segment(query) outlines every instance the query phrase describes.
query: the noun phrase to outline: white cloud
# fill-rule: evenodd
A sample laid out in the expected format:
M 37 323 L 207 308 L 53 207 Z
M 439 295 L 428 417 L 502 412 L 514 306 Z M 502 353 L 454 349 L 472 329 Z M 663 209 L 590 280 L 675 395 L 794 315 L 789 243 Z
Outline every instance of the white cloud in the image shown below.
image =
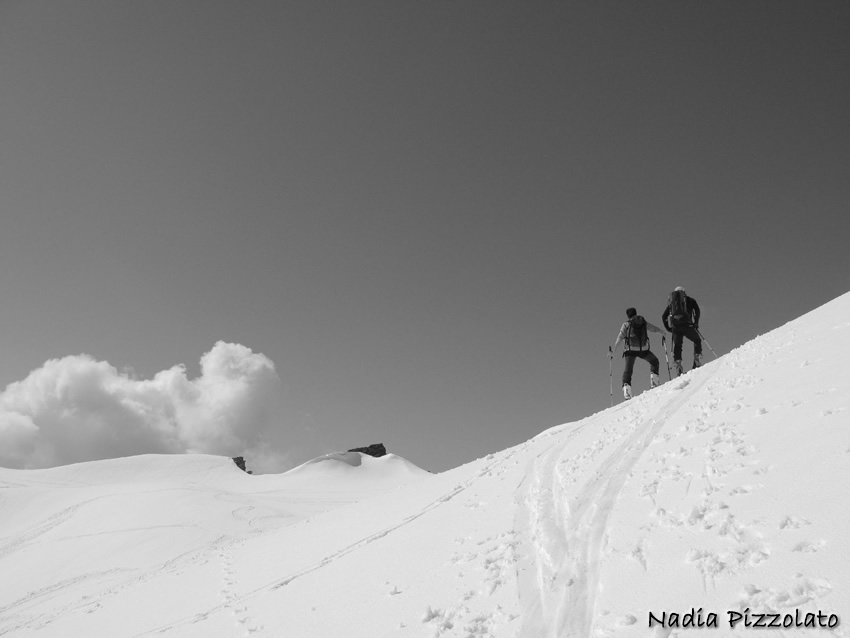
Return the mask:
M 272 360 L 241 345 L 219 342 L 201 358 L 201 376 L 188 380 L 183 364 L 158 373 L 150 380 L 135 379 L 107 363 L 83 354 L 50 360 L 21 381 L 10 384 L 0 395 L 0 466 L 16 468 L 40 468 L 91 460 L 146 453 L 206 453 L 248 457 L 249 466 L 259 471 L 281 471 L 288 457 L 270 446 L 265 436 L 280 425 L 282 410 L 282 385 Z

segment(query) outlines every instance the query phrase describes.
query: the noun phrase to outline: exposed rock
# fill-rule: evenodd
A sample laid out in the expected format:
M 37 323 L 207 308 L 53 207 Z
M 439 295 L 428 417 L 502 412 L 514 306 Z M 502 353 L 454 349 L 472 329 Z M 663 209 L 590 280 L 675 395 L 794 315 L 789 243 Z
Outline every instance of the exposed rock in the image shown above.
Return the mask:
M 232 459 L 237 466 L 242 470 L 249 474 L 253 473 L 246 468 L 246 463 L 244 457 L 238 456 L 240 457 L 232 457 Z
M 366 447 L 356 448 L 348 450 L 348 452 L 358 452 L 369 455 L 375 457 L 381 457 L 386 455 L 387 451 L 385 447 L 382 443 L 375 443 L 377 444 L 372 444 Z

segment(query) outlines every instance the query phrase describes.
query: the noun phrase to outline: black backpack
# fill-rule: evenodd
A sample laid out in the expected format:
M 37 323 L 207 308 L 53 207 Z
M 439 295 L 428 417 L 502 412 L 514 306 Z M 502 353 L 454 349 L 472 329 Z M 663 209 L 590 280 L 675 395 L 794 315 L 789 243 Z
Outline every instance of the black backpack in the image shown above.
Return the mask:
M 678 290 L 671 293 L 669 302 L 670 314 L 670 325 L 679 327 L 688 326 L 690 323 L 690 317 L 687 306 L 687 297 L 684 291 Z
M 626 335 L 626 350 L 642 350 L 648 347 L 648 339 L 646 321 L 642 316 L 638 315 L 628 320 L 628 327 Z

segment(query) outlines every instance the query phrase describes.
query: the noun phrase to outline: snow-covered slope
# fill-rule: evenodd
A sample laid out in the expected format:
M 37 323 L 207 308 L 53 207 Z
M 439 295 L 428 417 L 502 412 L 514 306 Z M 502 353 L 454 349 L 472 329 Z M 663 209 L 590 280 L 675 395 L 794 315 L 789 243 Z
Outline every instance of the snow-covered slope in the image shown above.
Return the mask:
M 845 496 L 850 467 L 850 378 L 845 369 L 850 350 L 850 295 L 846 295 L 692 372 L 585 420 L 547 430 L 528 442 L 434 476 L 395 456 L 375 459 L 355 453 L 328 455 L 279 476 L 248 476 L 224 458 L 204 456 L 145 456 L 35 471 L 0 470 L 0 636 L 235 636 L 371 638 L 385 636 L 539 637 L 644 636 L 745 636 L 759 630 L 743 623 L 765 621 L 806 621 L 806 613 L 850 623 L 850 507 Z M 717 628 L 649 627 L 650 616 L 681 625 L 693 608 L 704 623 L 716 616 Z M 785 627 L 775 636 L 850 635 L 842 624 L 831 628 Z

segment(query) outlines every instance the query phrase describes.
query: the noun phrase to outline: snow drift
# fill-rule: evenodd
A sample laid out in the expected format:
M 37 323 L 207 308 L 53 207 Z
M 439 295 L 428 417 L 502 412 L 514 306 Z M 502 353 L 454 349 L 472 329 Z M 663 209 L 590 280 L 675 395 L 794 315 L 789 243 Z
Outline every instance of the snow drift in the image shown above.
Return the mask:
M 845 295 L 693 372 L 581 421 L 549 429 L 527 442 L 434 476 L 397 457 L 374 459 L 355 453 L 329 454 L 281 475 L 248 476 L 223 457 L 149 455 L 45 470 L 0 470 L 0 636 L 265 636 L 286 638 L 412 636 L 512 637 L 671 636 L 747 636 L 762 622 L 789 623 L 775 635 L 849 635 L 842 622 L 850 622 L 850 560 L 844 539 L 850 522 L 845 483 L 850 469 L 850 377 L 843 368 L 850 350 L 850 295 Z M 832 627 L 796 626 L 820 617 Z

